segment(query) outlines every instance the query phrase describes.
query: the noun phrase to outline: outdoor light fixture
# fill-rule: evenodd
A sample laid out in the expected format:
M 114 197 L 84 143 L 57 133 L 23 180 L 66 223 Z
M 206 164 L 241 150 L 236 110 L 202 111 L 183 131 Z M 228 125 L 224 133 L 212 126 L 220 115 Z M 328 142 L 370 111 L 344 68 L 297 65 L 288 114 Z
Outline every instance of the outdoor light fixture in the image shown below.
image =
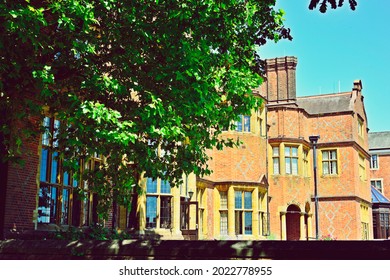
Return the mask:
M 190 191 L 188 191 L 189 199 L 190 201 L 194 193 L 191 189 Z
M 321 137 L 318 135 L 314 136 L 309 136 L 309 139 L 312 145 L 313 149 L 313 163 L 314 183 L 314 191 L 315 207 L 315 211 L 316 231 L 316 240 L 320 239 L 319 238 L 319 227 L 318 208 L 318 201 L 317 182 L 317 161 L 316 148 L 318 140 Z

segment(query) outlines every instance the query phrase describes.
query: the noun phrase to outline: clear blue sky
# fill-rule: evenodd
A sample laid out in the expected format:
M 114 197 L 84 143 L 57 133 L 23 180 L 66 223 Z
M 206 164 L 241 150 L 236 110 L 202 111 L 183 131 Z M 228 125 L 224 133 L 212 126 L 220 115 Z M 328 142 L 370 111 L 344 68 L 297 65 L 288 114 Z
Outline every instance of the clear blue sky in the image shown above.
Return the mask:
M 365 107 L 368 118 L 368 126 L 370 132 L 385 131 L 390 131 L 390 0 L 357 0 L 358 4 L 357 9 L 353 12 L 349 7 L 348 0 L 345 0 L 344 6 L 335 10 L 329 9 L 324 15 L 317 10 L 308 10 L 309 0 L 276 0 L 276 7 L 285 10 L 285 25 L 291 29 L 293 41 L 283 40 L 276 43 L 269 42 L 260 49 L 260 57 L 265 58 L 288 56 L 294 56 L 298 57 L 297 74 L 297 96 L 302 96 L 348 91 L 352 89 L 354 79 L 362 80 Z

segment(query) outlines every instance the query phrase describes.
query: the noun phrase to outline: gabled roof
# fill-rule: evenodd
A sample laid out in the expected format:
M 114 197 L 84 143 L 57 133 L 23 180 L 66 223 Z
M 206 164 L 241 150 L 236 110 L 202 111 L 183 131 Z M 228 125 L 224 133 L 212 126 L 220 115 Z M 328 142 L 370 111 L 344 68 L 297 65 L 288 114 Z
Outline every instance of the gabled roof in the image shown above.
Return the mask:
M 302 97 L 297 97 L 297 105 L 305 110 L 308 114 L 315 115 L 319 114 L 336 113 L 353 111 L 353 105 L 351 102 L 351 92 L 345 92 L 343 93 L 329 94 L 312 96 Z
M 378 191 L 375 187 L 371 186 L 372 203 L 381 203 L 390 204 L 390 200 L 387 199 L 382 193 Z
M 372 132 L 368 133 L 369 149 L 390 149 L 390 131 L 386 131 L 382 132 Z

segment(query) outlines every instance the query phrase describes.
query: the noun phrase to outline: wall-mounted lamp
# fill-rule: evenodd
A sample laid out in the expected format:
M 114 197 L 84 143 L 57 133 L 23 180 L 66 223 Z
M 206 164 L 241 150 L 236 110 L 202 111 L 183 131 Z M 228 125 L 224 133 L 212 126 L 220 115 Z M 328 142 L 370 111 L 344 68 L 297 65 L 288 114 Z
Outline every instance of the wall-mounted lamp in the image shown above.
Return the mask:
M 191 189 L 189 192 L 188 190 L 189 200 L 191 200 L 194 193 Z

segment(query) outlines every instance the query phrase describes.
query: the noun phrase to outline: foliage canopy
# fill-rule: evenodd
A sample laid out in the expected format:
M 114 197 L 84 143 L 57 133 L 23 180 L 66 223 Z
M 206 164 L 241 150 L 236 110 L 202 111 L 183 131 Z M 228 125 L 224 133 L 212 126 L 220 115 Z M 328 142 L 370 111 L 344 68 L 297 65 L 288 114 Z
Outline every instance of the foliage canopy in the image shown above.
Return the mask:
M 236 145 L 235 139 L 221 139 L 222 129 L 231 125 L 238 115 L 247 114 L 262 101 L 251 93 L 262 81 L 262 62 L 256 50 L 268 40 L 291 39 L 289 32 L 283 25 L 283 11 L 274 9 L 275 0 L 251 0 L 132 0 L 128 1 L 100 0 L 91 1 L 81 0 L 26 0 L 0 1 L 0 134 L 5 148 L 0 160 L 17 159 L 20 155 L 20 145 L 30 137 L 35 137 L 43 131 L 42 122 L 44 115 L 54 116 L 63 123 L 54 136 L 59 144 L 55 147 L 66 170 L 73 173 L 78 180 L 88 180 L 90 188 L 100 196 L 101 213 L 106 213 L 113 200 L 125 205 L 130 205 L 131 193 L 136 189 L 140 174 L 155 178 L 159 177 L 175 184 L 181 183 L 183 173 L 209 174 L 207 149 Z M 87 160 L 96 153 L 107 159 L 98 169 L 80 172 L 79 158 Z M 13 124 L 23 122 L 23 131 Z

